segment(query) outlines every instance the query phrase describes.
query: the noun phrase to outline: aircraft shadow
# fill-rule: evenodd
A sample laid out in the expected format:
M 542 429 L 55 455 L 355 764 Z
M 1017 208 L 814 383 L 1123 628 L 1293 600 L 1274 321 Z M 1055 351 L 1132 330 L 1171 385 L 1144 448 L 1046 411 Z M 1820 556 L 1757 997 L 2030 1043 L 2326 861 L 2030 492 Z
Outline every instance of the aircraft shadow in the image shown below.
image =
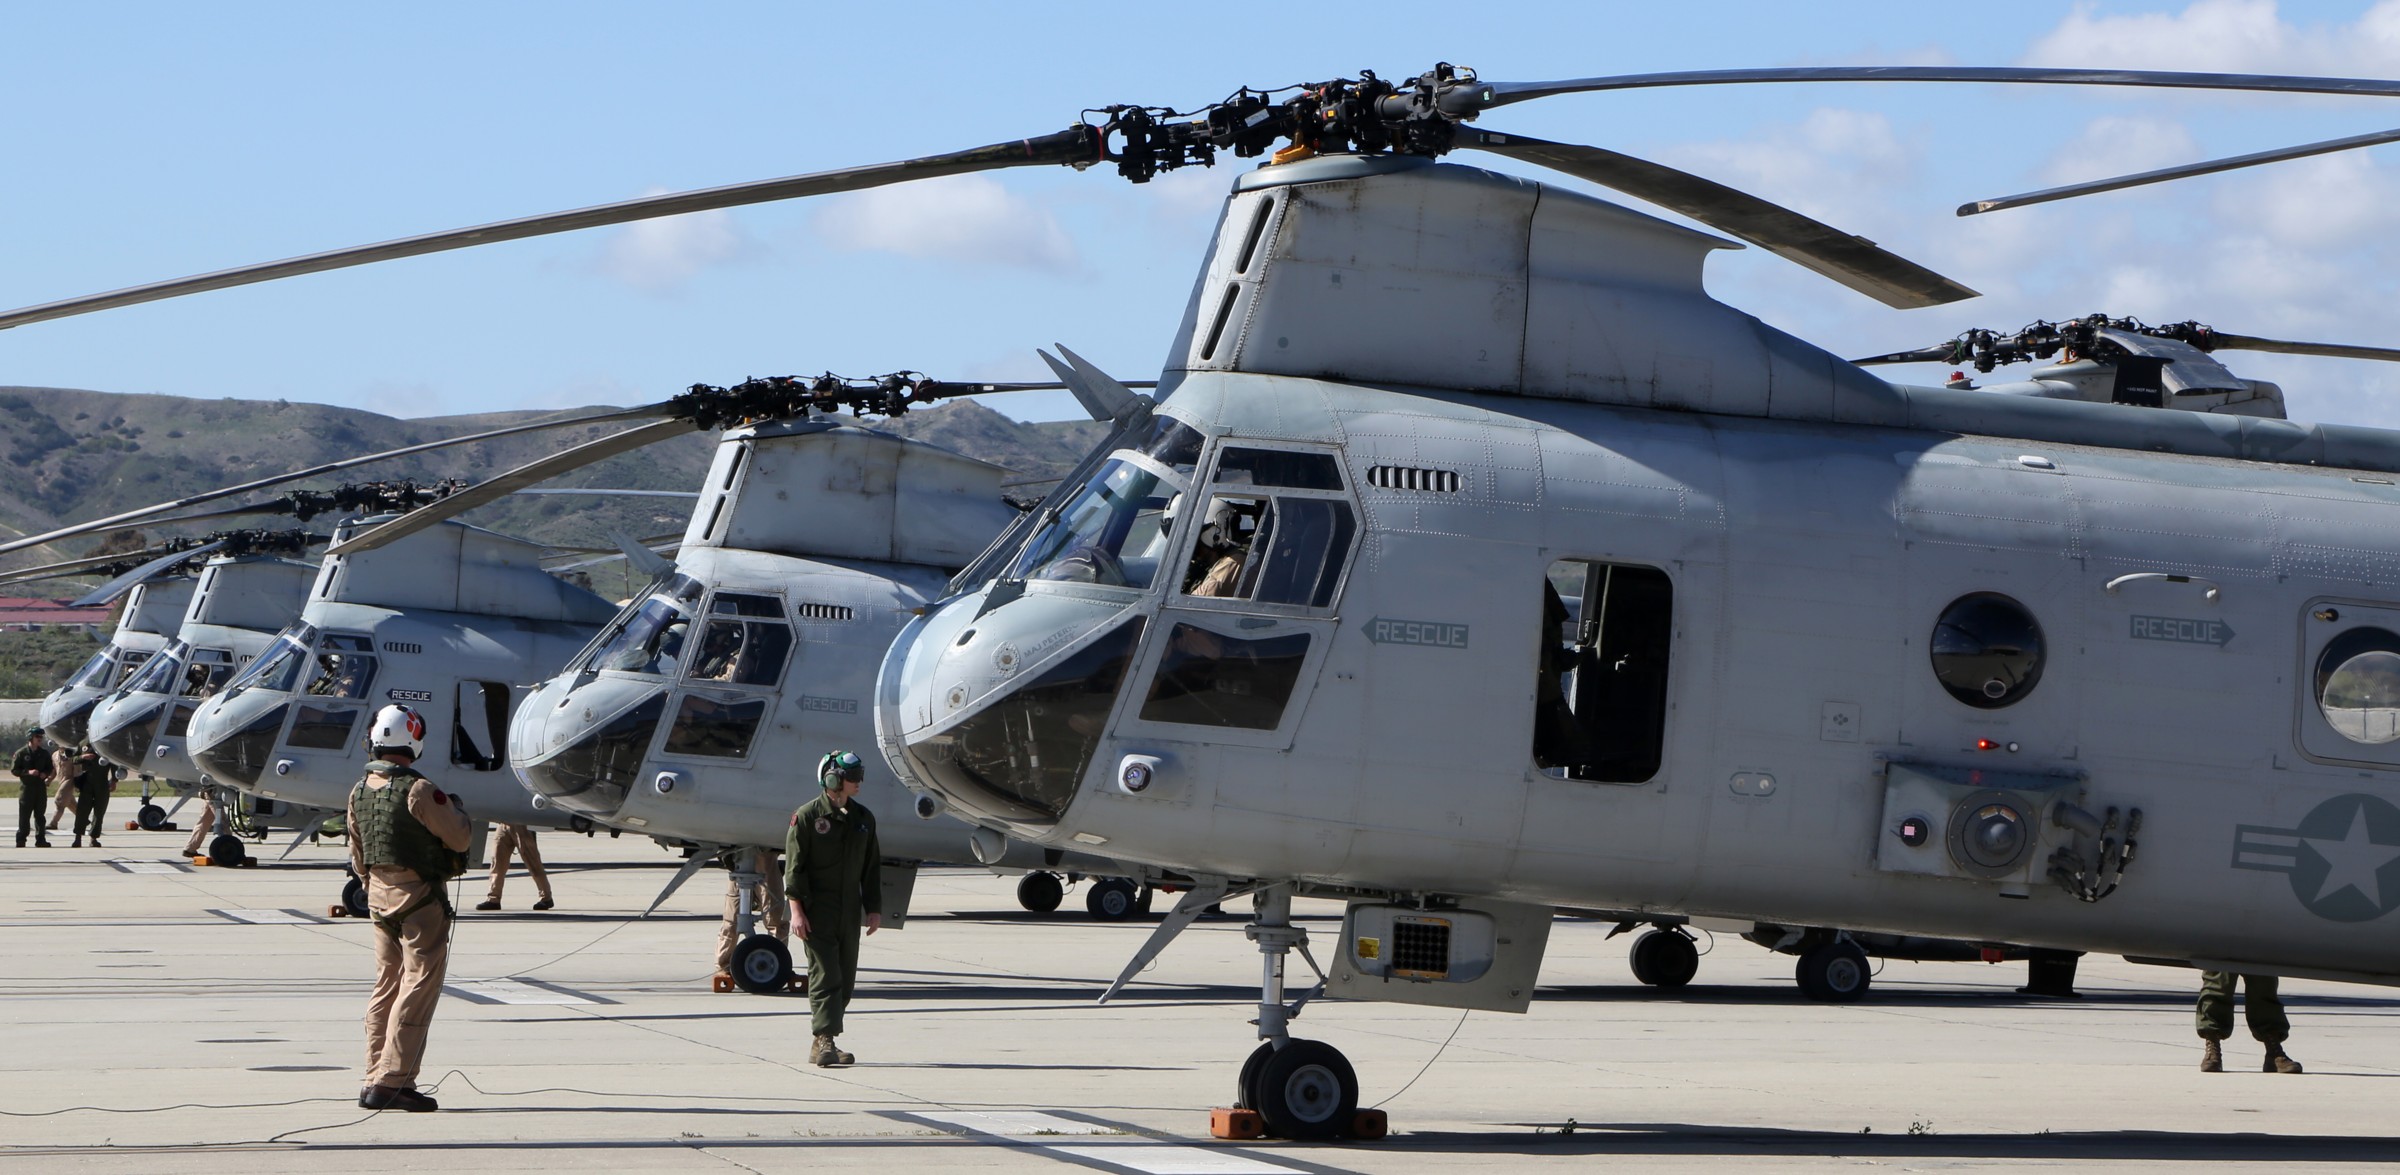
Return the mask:
M 2052 1133 L 1874 1134 L 1676 1123 L 1581 1123 L 1569 1134 L 1552 1124 L 1509 1124 L 1547 1132 L 1530 1135 L 1513 1131 L 1395 1133 L 1377 1149 L 1487 1155 L 1673 1156 L 1742 1158 L 1847 1157 L 1890 1160 L 2065 1161 L 2138 1160 L 2259 1165 L 2274 1162 L 2358 1163 L 2387 1161 L 2400 1150 L 2400 1136 L 2271 1135 L 2254 1132 L 2081 1131 Z

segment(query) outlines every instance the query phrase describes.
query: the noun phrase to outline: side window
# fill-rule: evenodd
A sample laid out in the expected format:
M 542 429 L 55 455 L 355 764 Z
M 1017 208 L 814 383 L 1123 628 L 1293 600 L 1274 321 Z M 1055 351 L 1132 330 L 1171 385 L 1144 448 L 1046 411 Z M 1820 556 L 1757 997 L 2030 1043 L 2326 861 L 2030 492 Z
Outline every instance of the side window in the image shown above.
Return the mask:
M 315 672 L 305 690 L 307 694 L 320 697 L 365 698 L 374 677 L 378 658 L 372 654 L 372 640 L 363 636 L 328 634 L 319 642 Z
M 355 706 L 301 704 L 287 742 L 294 748 L 326 750 L 346 750 L 352 745 L 351 736 L 361 711 Z
M 1262 730 L 1277 729 L 1307 657 L 1311 637 L 1304 633 L 1249 640 L 1214 633 L 1190 624 L 1176 623 L 1139 716 L 1144 721 Z
M 506 735 L 509 723 L 510 693 L 507 684 L 496 682 L 462 681 L 458 685 L 453 714 L 451 763 L 479 771 L 497 771 L 507 766 Z
M 1543 591 L 1533 756 L 1537 765 L 1555 778 L 1617 783 L 1644 783 L 1656 774 L 1663 758 L 1669 656 L 1672 646 L 1672 584 L 1663 571 L 1650 567 L 1564 559 L 1551 565 Z
M 688 676 L 690 680 L 743 685 L 774 687 L 779 683 L 791 650 L 792 634 L 779 599 L 769 596 L 729 592 L 718 594 L 713 601 L 698 652 L 692 660 Z
M 690 694 L 683 697 L 663 749 L 664 753 L 727 758 L 745 758 L 751 742 L 765 714 L 768 700 L 764 697 L 733 700 Z

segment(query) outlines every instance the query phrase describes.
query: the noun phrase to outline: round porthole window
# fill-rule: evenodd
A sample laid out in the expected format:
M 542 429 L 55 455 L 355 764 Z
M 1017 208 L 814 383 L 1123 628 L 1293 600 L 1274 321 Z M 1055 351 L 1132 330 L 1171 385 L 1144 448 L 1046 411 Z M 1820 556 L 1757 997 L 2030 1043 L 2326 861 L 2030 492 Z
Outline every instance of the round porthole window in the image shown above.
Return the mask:
M 2316 670 L 2316 699 L 2326 721 L 2338 734 L 2355 743 L 2377 745 L 2400 741 L 2400 636 L 2380 628 L 2366 627 L 2349 630 L 2329 642 L 2318 658 Z
M 1948 605 L 1937 620 L 1930 643 L 1931 666 L 1938 680 L 1955 699 L 1974 707 L 1993 710 L 2019 702 L 2037 686 L 2043 669 L 2045 648 L 2040 626 L 2022 604 L 2000 593 L 1982 592 L 1966 595 Z

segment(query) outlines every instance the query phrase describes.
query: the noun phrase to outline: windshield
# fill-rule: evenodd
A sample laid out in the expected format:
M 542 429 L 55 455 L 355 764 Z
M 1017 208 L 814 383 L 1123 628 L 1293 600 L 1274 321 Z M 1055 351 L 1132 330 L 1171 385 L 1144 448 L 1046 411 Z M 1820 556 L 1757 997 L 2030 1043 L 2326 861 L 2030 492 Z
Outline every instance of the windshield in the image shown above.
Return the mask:
M 144 693 L 165 693 L 170 691 L 179 671 L 186 646 L 178 641 L 171 644 L 146 662 L 140 671 L 132 676 L 119 692 L 120 696 Z
M 664 596 L 652 596 L 626 615 L 594 649 L 587 664 L 593 669 L 663 676 L 673 670 L 680 657 L 690 627 L 691 615 L 683 606 Z
M 275 642 L 235 679 L 227 689 L 228 697 L 257 686 L 277 692 L 291 691 L 316 639 L 316 630 L 312 625 L 299 621 L 280 633 Z
M 1068 501 L 1042 520 L 1010 570 L 1014 579 L 1063 581 L 1143 588 L 1150 586 L 1166 541 L 1166 508 L 1179 494 L 1182 484 L 1122 452 L 1110 460 Z
M 953 579 L 948 590 L 953 593 L 971 590 L 1006 570 L 1016 576 L 1017 553 L 1025 548 L 1025 534 L 1048 525 L 1054 508 L 1064 517 L 1066 504 L 1084 490 L 1103 461 L 1130 451 L 1150 457 L 1156 465 L 1180 473 L 1187 484 L 1205 438 L 1197 431 L 1174 418 L 1154 415 L 1146 402 L 1115 432 L 1097 446 L 1051 490 L 1039 507 L 1013 521 L 984 553 Z
M 68 682 L 69 687 L 100 687 L 107 685 L 113 664 L 112 649 L 104 647 L 83 664 Z

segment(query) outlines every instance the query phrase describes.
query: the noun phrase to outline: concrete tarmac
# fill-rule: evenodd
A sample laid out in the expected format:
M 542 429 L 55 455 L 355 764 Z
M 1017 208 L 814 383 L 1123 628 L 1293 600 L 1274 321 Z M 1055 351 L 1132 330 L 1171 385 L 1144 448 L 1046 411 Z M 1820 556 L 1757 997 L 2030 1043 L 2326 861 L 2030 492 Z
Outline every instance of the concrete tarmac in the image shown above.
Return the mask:
M 860 1060 L 847 1070 L 809 1067 L 806 997 L 711 993 L 707 981 L 723 876 L 704 872 L 649 920 L 632 920 L 667 880 L 675 859 L 648 842 L 543 835 L 559 909 L 532 914 L 533 887 L 513 876 L 504 913 L 463 915 L 424 1073 L 442 1112 L 372 1114 L 356 1107 L 372 924 L 326 917 L 342 883 L 340 846 L 302 847 L 288 862 L 246 869 L 191 869 L 176 856 L 183 834 L 110 832 L 105 849 L 0 850 L 0 1017 L 0 1167 L 27 1170 L 226 1172 L 457 1171 L 1097 1171 L 1209 1174 L 1607 1169 L 1612 1171 L 1825 1170 L 1857 1167 L 2241 1170 L 2297 1161 L 2320 1173 L 2400 1162 L 2391 1104 L 2400 1078 L 2400 990 L 2286 981 L 2302 1076 L 2260 1074 L 2255 1043 L 2229 1041 L 2227 1074 L 2201 1075 L 2191 1017 L 2196 973 L 2086 958 L 2077 1001 L 2017 997 L 2023 965 L 1889 963 L 1861 1004 L 1815 1005 L 1794 990 L 1791 959 L 1720 937 L 1690 988 L 1664 996 L 1635 984 L 1608 924 L 1562 919 L 1552 937 L 1540 995 L 1528 1016 L 1323 1001 L 1306 1008 L 1295 1033 L 1340 1047 L 1391 1117 L 1392 1137 L 1369 1145 L 1224 1144 L 1207 1138 L 1207 1107 L 1230 1103 L 1237 1065 L 1251 1049 L 1259 958 L 1235 918 L 1196 924 L 1118 1001 L 1093 1004 L 1150 925 L 1093 923 L 1075 893 L 1047 917 L 1019 910 L 1010 880 L 967 869 L 928 872 L 908 927 L 872 936 L 845 1044 Z M 1305 900 L 1298 908 L 1322 958 L 1333 949 L 1339 907 Z M 483 877 L 469 875 L 462 905 L 481 900 Z

